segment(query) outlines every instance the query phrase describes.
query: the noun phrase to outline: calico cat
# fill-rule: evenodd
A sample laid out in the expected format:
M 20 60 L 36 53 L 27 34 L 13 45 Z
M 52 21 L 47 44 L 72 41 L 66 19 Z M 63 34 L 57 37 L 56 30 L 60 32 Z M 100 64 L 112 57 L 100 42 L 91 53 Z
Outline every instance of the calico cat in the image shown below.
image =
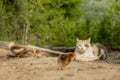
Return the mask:
M 77 40 L 76 44 L 75 53 L 76 58 L 74 59 L 81 61 L 93 61 L 97 60 L 106 59 L 108 51 L 107 50 L 103 45 L 99 43 L 91 44 L 90 39 L 90 38 L 85 40 L 81 40 L 77 38 L 76 42 Z
M 59 69 L 64 70 L 68 64 L 69 65 L 75 58 L 75 54 L 72 52 L 67 52 L 67 53 L 59 55 L 58 58 Z

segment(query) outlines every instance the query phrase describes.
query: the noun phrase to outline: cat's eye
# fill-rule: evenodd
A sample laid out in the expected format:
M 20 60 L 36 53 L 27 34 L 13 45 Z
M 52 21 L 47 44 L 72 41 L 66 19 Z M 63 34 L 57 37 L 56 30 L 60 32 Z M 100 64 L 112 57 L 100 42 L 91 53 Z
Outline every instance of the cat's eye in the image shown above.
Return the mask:
M 77 44 L 77 46 L 81 46 L 81 44 Z
M 85 47 L 88 48 L 90 46 L 86 44 Z

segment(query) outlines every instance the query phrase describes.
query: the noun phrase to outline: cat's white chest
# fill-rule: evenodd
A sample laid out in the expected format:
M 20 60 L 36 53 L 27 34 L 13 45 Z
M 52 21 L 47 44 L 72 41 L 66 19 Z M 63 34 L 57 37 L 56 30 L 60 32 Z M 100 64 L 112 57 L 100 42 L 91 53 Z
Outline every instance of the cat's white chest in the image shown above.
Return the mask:
M 92 48 L 91 48 L 84 53 L 83 54 L 75 53 L 76 55 L 76 60 L 85 61 L 93 61 L 98 59 L 98 56 L 95 56 L 93 53 Z

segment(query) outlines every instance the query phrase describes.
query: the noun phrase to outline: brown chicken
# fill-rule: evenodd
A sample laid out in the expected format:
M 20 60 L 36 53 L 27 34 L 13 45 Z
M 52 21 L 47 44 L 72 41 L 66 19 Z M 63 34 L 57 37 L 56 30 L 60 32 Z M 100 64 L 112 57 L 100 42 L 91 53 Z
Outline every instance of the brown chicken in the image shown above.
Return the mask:
M 75 58 L 75 54 L 72 52 L 67 52 L 67 53 L 59 55 L 58 58 L 59 69 L 64 70 L 68 64 L 69 65 Z

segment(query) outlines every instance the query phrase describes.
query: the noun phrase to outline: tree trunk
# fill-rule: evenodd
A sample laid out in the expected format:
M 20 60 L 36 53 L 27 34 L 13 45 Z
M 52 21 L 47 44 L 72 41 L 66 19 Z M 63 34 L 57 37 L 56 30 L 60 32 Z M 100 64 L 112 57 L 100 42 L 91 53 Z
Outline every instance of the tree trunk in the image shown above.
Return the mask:
M 23 34 L 23 44 L 26 45 L 27 44 L 28 36 L 28 25 L 26 25 L 28 24 L 24 25 Z

